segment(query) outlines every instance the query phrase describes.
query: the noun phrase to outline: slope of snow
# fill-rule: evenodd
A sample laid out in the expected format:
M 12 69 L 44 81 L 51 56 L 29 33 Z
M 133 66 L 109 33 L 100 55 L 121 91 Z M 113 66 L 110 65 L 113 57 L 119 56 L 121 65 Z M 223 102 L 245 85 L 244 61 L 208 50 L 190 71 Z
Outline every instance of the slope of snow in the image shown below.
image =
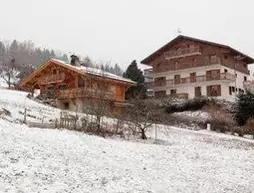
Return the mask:
M 90 192 L 148 192 L 152 193 L 165 192 L 252 192 L 254 188 L 254 180 L 253 176 L 254 170 L 254 140 L 242 139 L 227 135 L 204 131 L 191 131 L 162 125 L 157 127 L 157 139 L 156 144 L 151 144 L 152 139 L 145 143 L 125 141 L 117 139 L 107 139 L 72 131 L 29 128 L 27 126 L 7 121 L 0 118 L 0 192 L 22 192 L 26 193 L 35 192 L 73 192 L 77 193 Z M 27 93 L 23 92 L 0 89 L 0 107 L 11 111 L 13 120 L 24 118 L 19 112 L 27 107 L 29 113 L 36 116 L 44 116 L 48 119 L 58 116 L 60 111 L 52 107 L 48 107 L 26 98 Z M 150 129 L 148 136 L 153 138 L 156 130 Z
M 28 93 L 19 91 L 4 89 L 0 89 L 0 106 L 1 108 L 5 108 L 11 112 L 13 119 L 23 120 L 25 115 L 21 114 L 25 112 L 25 107 L 27 109 L 28 119 L 33 121 L 37 120 L 38 121 L 43 118 L 43 119 L 48 120 L 53 119 L 57 117 L 59 117 L 60 111 L 59 109 L 53 108 L 36 102 L 32 100 L 27 98 Z
M 85 134 L 66 130 L 29 129 L 24 126 L 14 124 L 4 121 L 0 121 L 0 190 L 7 192 L 109 192 L 203 192 L 251 192 L 254 187 L 253 168 L 254 158 L 254 144 L 229 138 L 223 138 L 172 128 L 168 128 L 161 132 L 158 136 L 163 145 L 136 143 L 90 136 Z
M 173 113 L 173 115 L 182 116 L 188 117 L 191 118 L 197 118 L 205 121 L 206 120 L 210 117 L 209 113 L 199 110 L 197 111 L 189 111 L 179 112 Z

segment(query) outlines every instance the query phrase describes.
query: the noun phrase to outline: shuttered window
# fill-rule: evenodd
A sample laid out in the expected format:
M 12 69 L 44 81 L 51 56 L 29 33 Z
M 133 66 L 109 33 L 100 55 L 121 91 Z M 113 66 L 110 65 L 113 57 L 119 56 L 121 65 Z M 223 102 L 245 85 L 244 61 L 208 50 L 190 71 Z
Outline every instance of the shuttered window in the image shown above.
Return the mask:
M 217 96 L 221 96 L 221 85 L 210 85 L 212 86 L 207 86 L 207 96 L 212 96 L 216 97 Z

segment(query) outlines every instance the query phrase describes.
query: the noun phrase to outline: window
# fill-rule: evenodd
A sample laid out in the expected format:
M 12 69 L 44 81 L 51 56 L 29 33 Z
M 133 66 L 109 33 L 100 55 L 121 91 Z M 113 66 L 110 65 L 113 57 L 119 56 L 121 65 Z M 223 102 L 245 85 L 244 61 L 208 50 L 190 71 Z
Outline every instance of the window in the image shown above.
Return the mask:
M 174 83 L 176 84 L 180 84 L 181 80 L 180 75 L 175 75 L 174 78 Z
M 191 44 L 190 47 L 190 52 L 194 52 L 195 50 L 195 45 Z
M 67 86 L 65 85 L 62 85 L 58 86 L 59 91 L 60 90 L 64 90 L 67 89 Z
M 228 58 L 228 56 L 226 55 L 224 55 L 224 59 L 227 60 Z
M 64 105 L 64 109 L 69 109 L 69 102 L 67 102 L 62 105 Z
M 178 63 L 179 65 L 178 61 L 175 61 L 174 63 L 175 69 L 178 69 Z
M 155 85 L 158 86 L 162 86 L 166 85 L 166 77 L 157 77 L 159 78 L 155 78 Z
M 217 96 L 221 96 L 221 85 L 210 85 L 212 86 L 207 86 L 207 96 L 212 96 L 216 97 Z
M 233 87 L 229 86 L 229 95 L 232 95 L 232 88 Z
M 175 95 L 177 93 L 176 89 L 171 89 L 170 92 L 171 95 Z
M 79 77 L 78 80 L 78 87 L 84 87 L 85 86 L 85 82 L 83 78 Z
M 237 92 L 238 90 L 236 87 L 235 91 Z
M 235 87 L 232 87 L 232 92 L 235 92 Z
M 244 81 L 247 81 L 247 77 L 245 75 L 244 77 Z
M 166 95 L 166 91 L 157 91 L 155 92 L 154 93 L 156 98 L 159 98 L 167 96 Z
M 55 69 L 53 69 L 53 74 L 57 74 L 57 70 Z
M 229 71 L 226 69 L 224 69 L 224 72 L 227 73 Z
M 235 73 L 235 77 L 237 77 L 237 73 Z
M 196 72 L 192 73 L 190 73 L 190 81 L 191 83 L 196 82 Z

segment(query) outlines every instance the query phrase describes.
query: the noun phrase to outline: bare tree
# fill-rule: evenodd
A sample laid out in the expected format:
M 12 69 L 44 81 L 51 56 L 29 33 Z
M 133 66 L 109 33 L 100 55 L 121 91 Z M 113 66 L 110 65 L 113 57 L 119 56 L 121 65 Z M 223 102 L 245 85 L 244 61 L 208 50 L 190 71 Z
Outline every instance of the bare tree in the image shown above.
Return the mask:
M 90 117 L 94 120 L 90 121 L 95 124 L 94 127 L 96 127 L 96 132 L 101 133 L 102 131 L 103 117 L 110 114 L 112 109 L 111 110 L 112 104 L 112 99 L 111 84 L 107 80 L 98 78 L 97 76 L 91 75 L 90 75 L 86 81 L 86 85 L 84 88 L 85 97 L 84 106 L 84 111 L 85 111 L 93 116 Z M 100 76 L 103 76 L 104 71 L 97 69 L 92 69 L 94 73 L 95 72 L 100 73 Z
M 156 119 L 154 109 L 154 105 L 148 101 L 147 100 L 143 100 L 135 99 L 131 101 L 131 106 L 126 109 L 126 117 L 130 125 L 133 125 L 134 132 L 136 132 L 136 131 L 141 134 L 141 138 L 143 139 L 147 139 L 146 133 L 147 129 L 153 125 L 156 121 Z
M 4 81 L 8 84 L 8 88 L 10 88 L 12 86 L 16 86 L 16 81 L 17 83 L 16 77 L 18 74 L 16 65 L 15 60 L 13 57 L 9 62 L 5 62 L 1 68 L 1 76 Z

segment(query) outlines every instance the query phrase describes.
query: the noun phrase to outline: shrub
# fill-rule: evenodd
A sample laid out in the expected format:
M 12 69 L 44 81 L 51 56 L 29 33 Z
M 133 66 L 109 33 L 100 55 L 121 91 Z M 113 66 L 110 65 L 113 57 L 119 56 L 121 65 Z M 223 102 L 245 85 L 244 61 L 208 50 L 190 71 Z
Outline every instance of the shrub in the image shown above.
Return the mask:
M 239 95 L 238 96 L 238 97 L 235 109 L 235 113 L 234 117 L 237 122 L 239 126 L 241 126 L 245 125 L 248 119 L 252 117 L 254 117 L 254 94 L 250 91 L 246 90 L 246 92 Z
M 210 115 L 210 119 L 206 122 L 211 124 L 212 130 L 218 130 L 221 132 L 225 133 L 226 131 L 230 131 L 232 132 L 234 127 L 236 126 L 236 123 L 233 118 L 232 115 L 221 110 L 221 106 L 218 104 L 214 105 L 209 105 L 207 109 Z
M 244 129 L 244 134 L 249 134 L 253 135 L 253 140 L 254 138 L 254 117 L 252 117 L 248 119 L 246 123 L 246 126 L 245 124 L 243 131 Z
M 185 102 L 178 104 L 169 104 L 165 109 L 166 112 L 169 113 L 179 112 L 188 111 L 194 111 L 202 109 L 205 105 L 209 104 L 213 101 L 206 98 L 196 98 L 194 99 L 185 101 Z

